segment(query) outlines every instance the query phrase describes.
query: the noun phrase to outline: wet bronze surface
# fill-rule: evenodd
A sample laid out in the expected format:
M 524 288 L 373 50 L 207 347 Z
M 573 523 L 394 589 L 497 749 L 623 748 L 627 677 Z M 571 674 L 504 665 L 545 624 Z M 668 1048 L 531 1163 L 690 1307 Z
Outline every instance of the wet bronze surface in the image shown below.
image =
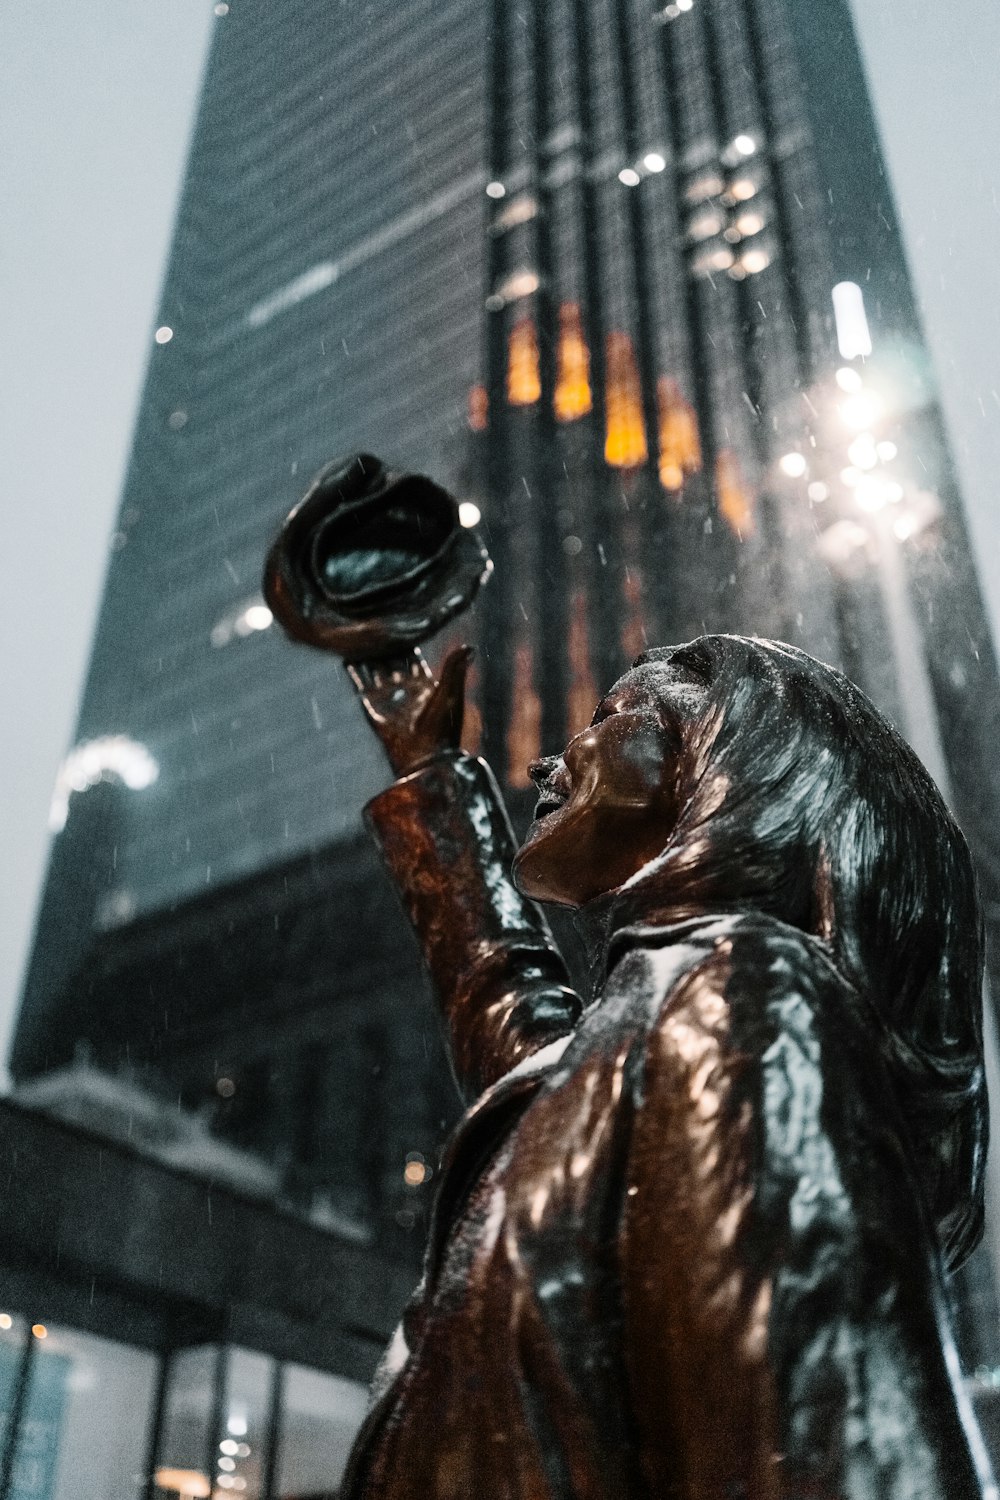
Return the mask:
M 357 1446 L 347 1493 L 359 1497 L 753 1497 L 980 1496 L 987 1478 L 961 1394 L 943 1305 L 941 1247 L 957 1262 L 978 1234 L 985 1115 L 979 1044 L 977 914 L 963 842 L 919 765 L 868 705 L 831 672 L 784 648 L 719 639 L 638 667 L 603 700 L 596 736 L 540 768 L 542 818 L 516 863 L 521 884 L 576 904 L 595 956 L 595 1001 L 579 1016 L 540 922 L 508 881 L 510 851 L 485 768 L 452 751 L 433 758 L 371 804 L 371 822 L 423 940 L 466 1091 L 489 1086 L 457 1132 L 445 1166 L 424 1282 L 406 1321 L 407 1358 L 382 1395 Z M 644 795 L 659 825 L 659 857 L 649 861 L 636 807 Z M 609 875 L 630 878 L 596 897 L 579 849 Z
M 929 778 L 898 736 L 844 678 L 790 647 L 733 637 L 705 637 L 682 648 L 646 654 L 601 703 L 593 728 L 536 770 L 541 812 L 518 859 L 488 768 L 454 749 L 464 661 L 451 658 L 436 689 L 421 662 L 358 669 L 354 681 L 400 779 L 369 806 L 368 818 L 416 929 L 438 991 L 458 1082 L 470 1104 L 443 1161 L 424 1275 L 382 1373 L 343 1486 L 351 1500 L 806 1500 L 970 1500 L 991 1491 L 986 1458 L 963 1396 L 944 1306 L 943 1271 L 960 1263 L 980 1235 L 987 1118 L 981 1042 L 981 932 L 968 850 Z M 575 996 L 539 912 L 523 892 L 575 907 L 592 962 L 592 994 Z
M 424 476 L 392 472 L 370 454 L 356 454 L 325 465 L 286 520 L 267 557 L 262 588 L 268 604 L 285 631 L 295 639 L 338 654 L 350 662 L 398 656 L 430 636 L 467 607 L 492 568 L 477 534 L 460 525 L 455 497 Z

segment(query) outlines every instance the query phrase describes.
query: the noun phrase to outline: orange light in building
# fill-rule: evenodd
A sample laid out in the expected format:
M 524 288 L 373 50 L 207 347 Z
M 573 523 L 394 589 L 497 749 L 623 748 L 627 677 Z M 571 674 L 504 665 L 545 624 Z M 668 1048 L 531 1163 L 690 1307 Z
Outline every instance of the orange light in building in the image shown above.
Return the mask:
M 606 344 L 607 385 L 605 460 L 613 467 L 636 468 L 646 461 L 648 449 L 642 407 L 640 380 L 631 339 L 625 332 L 615 331 L 608 334 Z
M 538 342 L 534 321 L 529 317 L 524 317 L 515 322 L 510 332 L 508 350 L 507 394 L 510 404 L 516 406 L 530 405 L 539 400 L 541 391 Z
M 31 1331 L 35 1338 L 43 1341 L 48 1335 L 48 1331 L 45 1325 L 40 1323 L 35 1323 L 32 1327 Z
M 643 616 L 643 587 L 641 574 L 633 563 L 625 567 L 623 592 L 626 609 L 621 631 L 621 642 L 623 651 L 627 660 L 633 660 L 648 648 L 648 639 Z M 630 539 L 629 551 L 634 555 L 634 534 Z
M 478 702 L 479 694 L 479 675 L 477 666 L 474 661 L 470 666 L 467 674 L 464 712 L 460 740 L 461 748 L 471 755 L 478 755 L 481 747 L 483 726 L 481 713 Z
M 532 650 L 527 641 L 522 641 L 516 648 L 514 665 L 512 702 L 513 710 L 507 737 L 508 765 L 508 781 L 510 786 L 517 789 L 526 789 L 532 785 L 527 769 L 530 762 L 538 758 L 540 751 L 541 703 L 534 686 Z
M 734 532 L 741 537 L 754 531 L 753 501 L 736 457 L 730 450 L 724 449 L 718 453 L 715 468 L 716 489 L 720 514 Z
M 584 338 L 580 307 L 575 303 L 565 303 L 560 306 L 556 383 L 554 402 L 555 415 L 560 422 L 568 422 L 576 419 L 590 411 L 592 407 L 589 352 Z
M 206 1500 L 211 1495 L 212 1487 L 207 1476 L 197 1470 L 174 1468 L 160 1468 L 155 1471 L 154 1480 L 157 1487 L 175 1492 L 186 1500 Z
M 468 424 L 471 430 L 478 432 L 483 431 L 487 428 L 489 403 L 487 389 L 481 384 L 475 384 L 470 388 L 468 400 Z
M 592 717 L 599 696 L 590 661 L 589 638 L 586 596 L 582 590 L 577 590 L 572 597 L 568 638 L 568 657 L 570 672 L 567 709 L 568 731 L 571 736 L 586 728 Z
M 685 398 L 677 381 L 671 377 L 660 376 L 657 383 L 659 426 L 659 479 L 664 488 L 673 491 L 680 490 L 689 475 L 701 469 L 702 457 L 697 420 L 693 407 Z

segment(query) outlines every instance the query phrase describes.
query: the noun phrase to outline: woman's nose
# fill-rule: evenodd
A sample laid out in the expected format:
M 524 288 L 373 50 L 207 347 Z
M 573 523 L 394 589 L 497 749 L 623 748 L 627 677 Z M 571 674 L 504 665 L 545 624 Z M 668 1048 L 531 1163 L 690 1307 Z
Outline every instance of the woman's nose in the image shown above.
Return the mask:
M 540 758 L 531 762 L 528 767 L 528 775 L 537 790 L 541 790 L 544 785 L 549 782 L 561 763 L 562 756 L 551 756 Z

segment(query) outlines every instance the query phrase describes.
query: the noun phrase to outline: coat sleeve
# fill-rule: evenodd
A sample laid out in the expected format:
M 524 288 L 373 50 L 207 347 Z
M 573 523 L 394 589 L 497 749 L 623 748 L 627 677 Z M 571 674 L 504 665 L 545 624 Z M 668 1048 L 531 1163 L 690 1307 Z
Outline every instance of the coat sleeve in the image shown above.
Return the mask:
M 569 984 L 561 956 L 539 911 L 516 891 L 509 874 L 515 851 L 514 838 L 492 774 L 484 762 L 458 752 L 442 754 L 388 788 L 366 807 L 366 820 L 399 891 L 439 997 L 456 1078 L 466 1099 L 476 1096 L 527 1056 L 572 1031 L 582 1006 Z

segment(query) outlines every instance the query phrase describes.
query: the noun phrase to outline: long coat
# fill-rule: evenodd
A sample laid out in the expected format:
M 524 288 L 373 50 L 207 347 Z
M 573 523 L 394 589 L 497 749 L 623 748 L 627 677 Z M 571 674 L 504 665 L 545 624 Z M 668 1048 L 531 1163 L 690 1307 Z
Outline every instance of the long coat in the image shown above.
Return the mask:
M 511 838 L 488 768 L 464 755 L 445 755 L 396 784 L 369 806 L 369 820 L 412 918 L 439 993 L 457 1077 L 472 1103 L 449 1145 L 440 1181 L 423 1280 L 407 1312 L 341 1491 L 352 1500 L 731 1500 L 980 1497 L 988 1479 L 979 1439 L 962 1395 L 943 1305 L 940 1260 L 886 1076 L 879 1017 L 838 971 L 821 941 L 760 913 L 711 911 L 681 920 L 659 908 L 655 882 L 600 901 L 583 914 L 598 952 L 596 998 L 583 1010 L 538 913 L 510 885 Z

